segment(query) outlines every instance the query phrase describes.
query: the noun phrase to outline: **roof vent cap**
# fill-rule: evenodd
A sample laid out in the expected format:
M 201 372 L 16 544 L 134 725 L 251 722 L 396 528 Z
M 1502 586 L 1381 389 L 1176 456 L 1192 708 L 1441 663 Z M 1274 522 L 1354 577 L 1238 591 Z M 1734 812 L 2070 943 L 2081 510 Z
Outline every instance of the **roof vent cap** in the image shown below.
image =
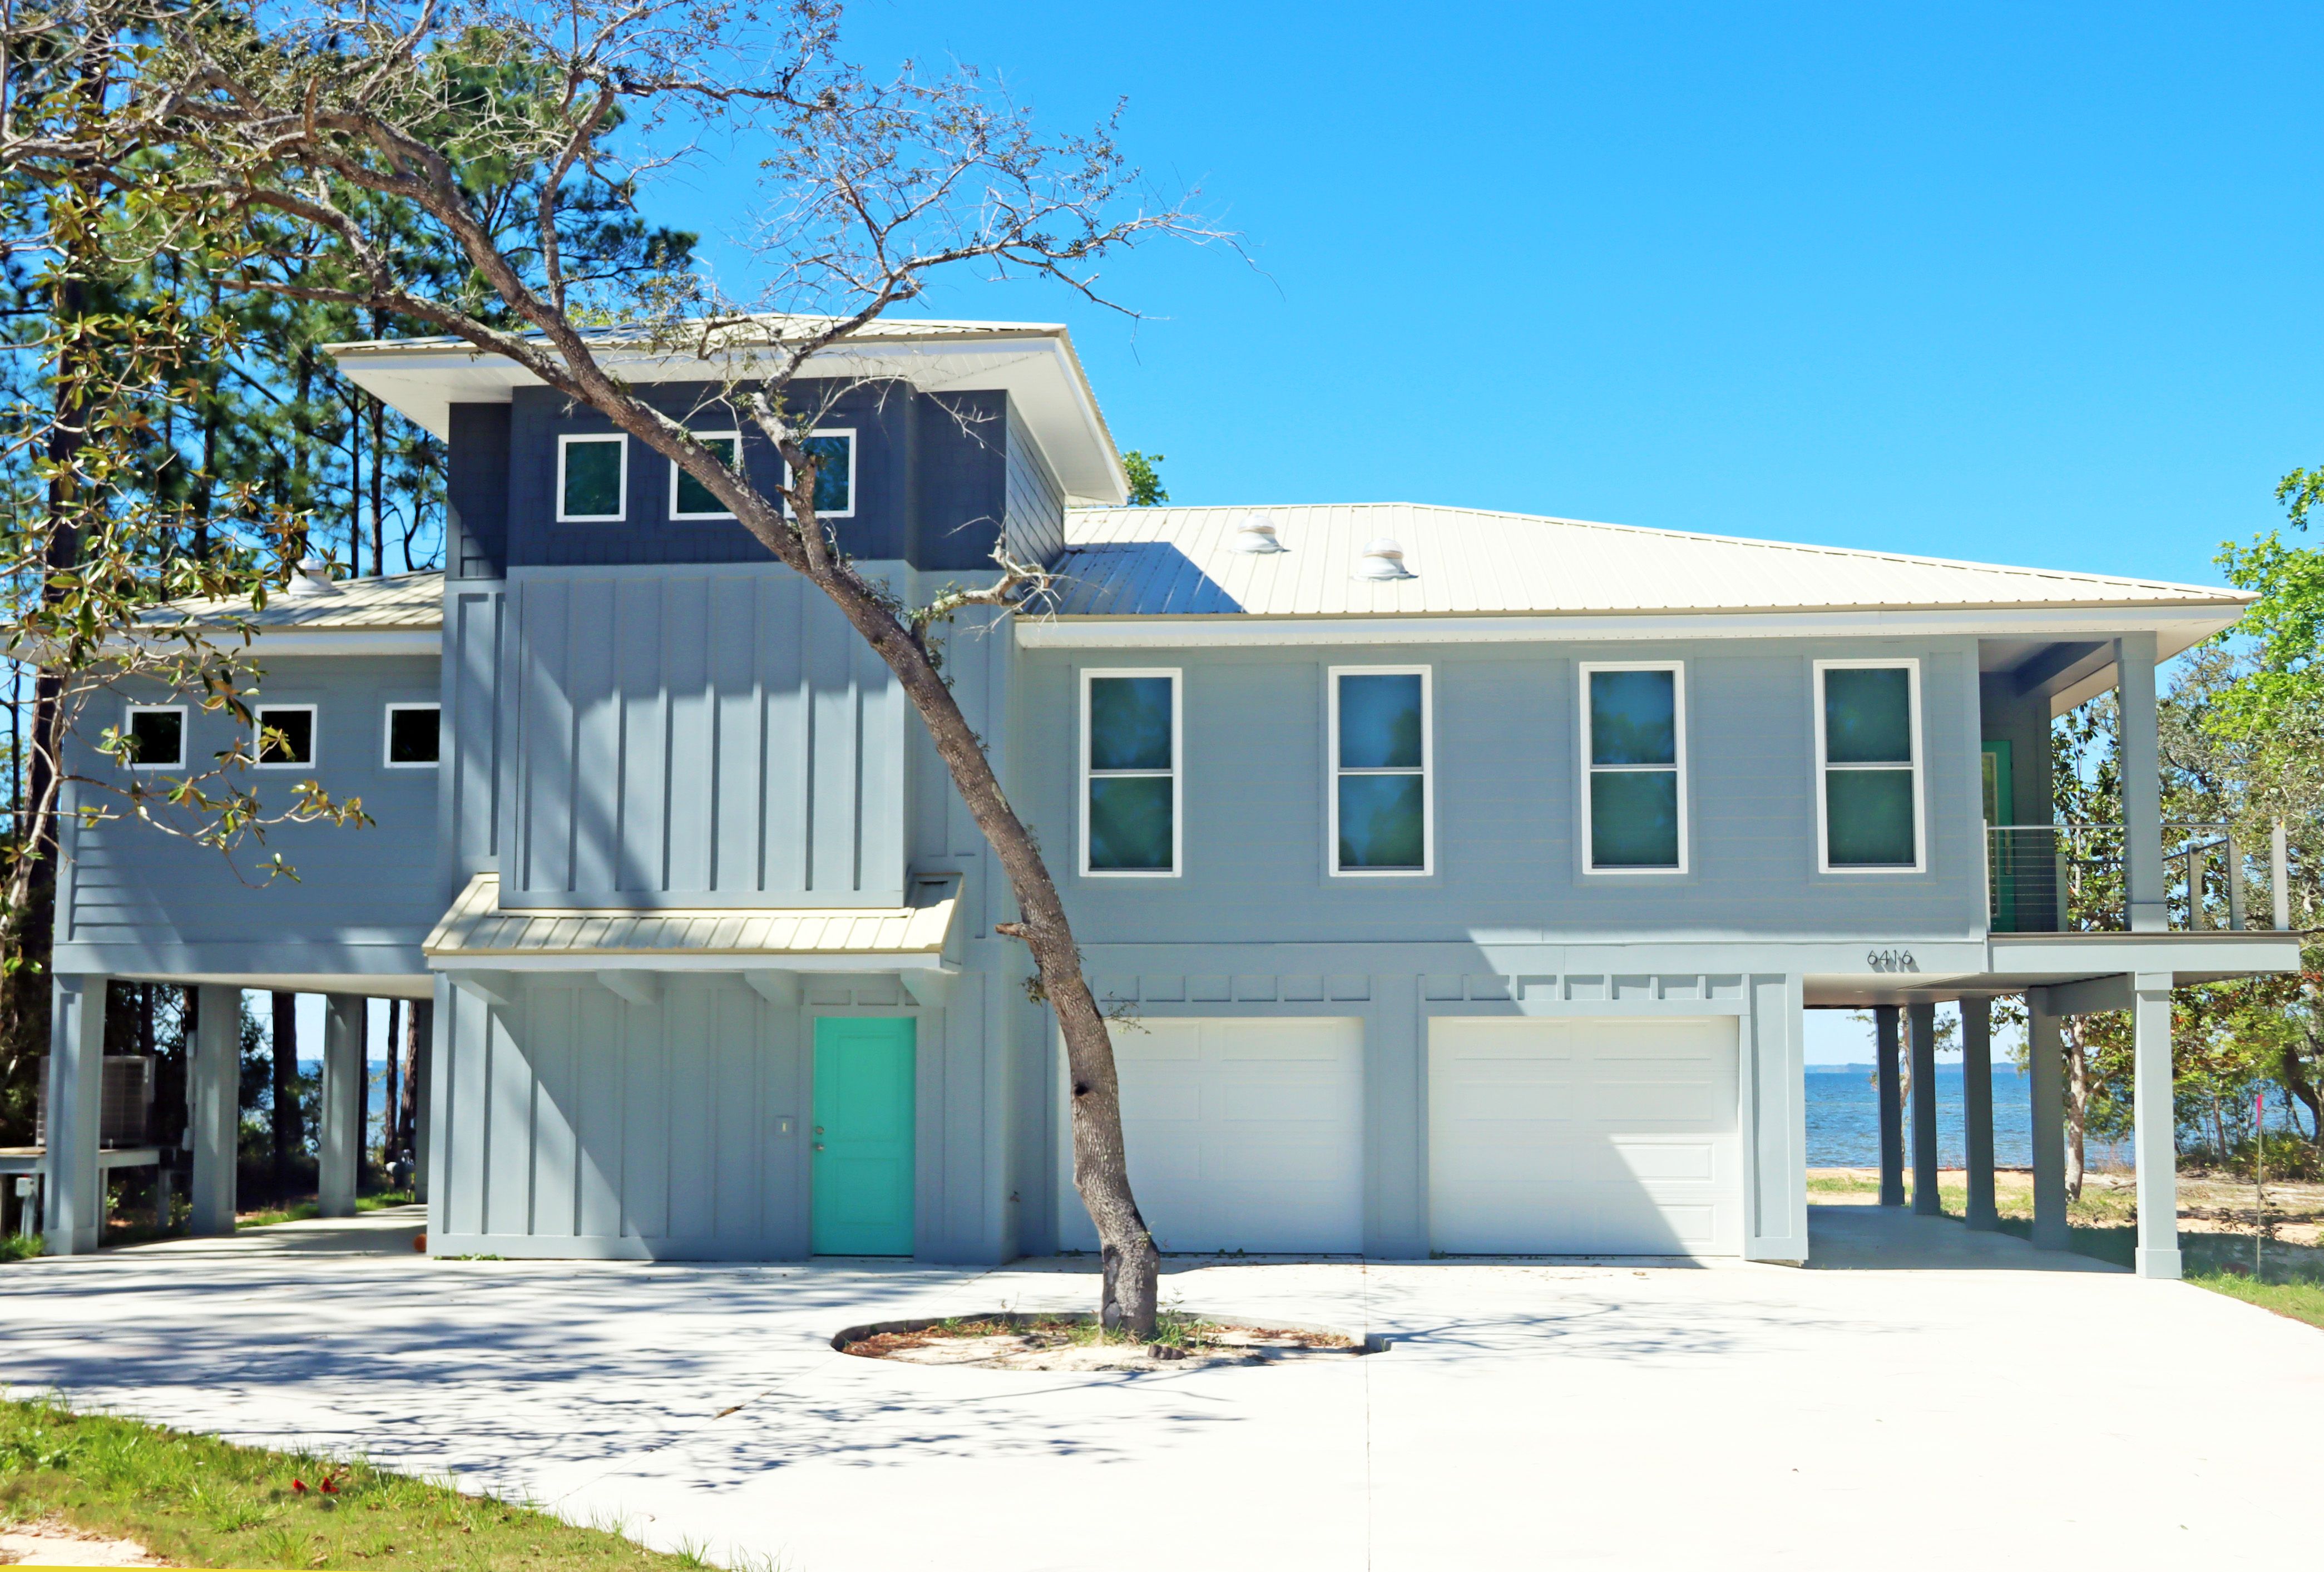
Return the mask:
M 1232 550 L 1244 554 L 1275 554 L 1287 550 L 1277 538 L 1276 527 L 1266 513 L 1250 515 L 1239 527 L 1230 546 Z
M 1403 549 L 1395 540 L 1383 537 L 1373 541 L 1366 547 L 1356 566 L 1355 576 L 1360 578 L 1385 581 L 1410 578 L 1416 577 L 1405 564 Z
M 324 559 L 309 555 L 300 560 L 285 588 L 286 596 L 292 598 L 305 598 L 341 593 L 330 577 L 328 565 Z

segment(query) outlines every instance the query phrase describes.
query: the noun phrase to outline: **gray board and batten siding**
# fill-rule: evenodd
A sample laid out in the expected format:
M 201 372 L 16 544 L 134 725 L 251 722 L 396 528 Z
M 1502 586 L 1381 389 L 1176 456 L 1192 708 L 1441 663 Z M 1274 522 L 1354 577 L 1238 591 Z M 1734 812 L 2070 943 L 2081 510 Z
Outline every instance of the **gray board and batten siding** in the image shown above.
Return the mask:
M 253 702 L 317 707 L 314 767 L 254 770 L 240 777 L 273 812 L 288 807 L 291 784 L 312 775 L 337 799 L 359 798 L 371 825 L 284 824 L 267 828 L 263 843 L 248 839 L 230 857 L 122 817 L 89 825 L 67 817 L 55 969 L 142 977 L 191 974 L 373 978 L 380 992 L 427 995 L 420 944 L 445 908 L 435 871 L 439 769 L 384 766 L 386 706 L 438 699 L 438 660 L 423 656 L 267 658 Z M 198 772 L 246 731 L 226 713 L 155 692 L 137 698 L 181 704 L 186 711 L 185 757 Z M 122 772 L 77 736 L 68 756 L 75 773 L 120 779 Z M 117 725 L 128 693 L 99 694 L 88 711 L 88 730 Z M 266 880 L 258 865 L 278 851 L 298 876 Z M 106 802 L 101 787 L 76 787 L 75 803 Z M 161 790 L 175 772 L 143 772 L 143 784 Z
M 985 391 L 936 395 L 883 383 L 844 391 L 818 424 L 855 432 L 853 509 L 833 524 L 842 550 L 865 561 L 901 561 L 925 572 L 988 570 L 1003 539 L 1017 559 L 1049 563 L 1064 551 L 1063 488 L 1006 393 Z M 463 578 L 495 578 L 520 568 L 764 561 L 766 550 L 734 521 L 669 518 L 669 461 L 629 438 L 624 519 L 615 522 L 558 522 L 555 493 L 559 436 L 612 433 L 607 419 L 546 388 L 517 388 L 507 404 L 453 404 L 447 495 L 454 524 L 447 551 Z M 763 495 L 778 489 L 782 469 L 772 447 L 708 384 L 651 384 L 640 390 L 655 407 L 699 430 L 741 430 L 744 474 Z M 806 384 L 793 403 L 808 407 L 825 390 Z

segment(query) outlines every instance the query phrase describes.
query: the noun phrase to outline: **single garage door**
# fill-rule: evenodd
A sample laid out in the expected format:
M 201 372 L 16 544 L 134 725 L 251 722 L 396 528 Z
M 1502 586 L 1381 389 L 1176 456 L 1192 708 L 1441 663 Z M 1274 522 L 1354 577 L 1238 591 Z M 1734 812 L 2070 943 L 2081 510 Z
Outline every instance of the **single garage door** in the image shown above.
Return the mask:
M 1733 1019 L 1439 1019 L 1430 1032 L 1430 1188 L 1432 1247 L 1452 1253 L 1740 1254 L 1742 1189 L 1738 1137 L 1736 1024 Z
M 1356 1019 L 1148 1019 L 1113 1031 L 1131 1183 L 1142 1213 L 1162 1249 L 1168 1252 L 1357 1253 L 1362 1244 L 1362 1032 Z M 1095 1231 L 1072 1187 L 1070 1132 L 1060 1116 L 1062 1233 L 1065 1248 L 1096 1249 Z

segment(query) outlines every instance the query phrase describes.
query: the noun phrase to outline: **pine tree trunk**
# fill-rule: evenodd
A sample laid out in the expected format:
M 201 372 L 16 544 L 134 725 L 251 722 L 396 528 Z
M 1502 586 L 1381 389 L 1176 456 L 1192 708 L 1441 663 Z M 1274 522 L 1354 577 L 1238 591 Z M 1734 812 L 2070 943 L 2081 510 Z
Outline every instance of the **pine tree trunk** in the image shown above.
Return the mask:
M 298 1091 L 296 995 L 283 991 L 272 994 L 272 1150 L 274 1187 L 278 1201 L 290 1196 L 294 1187 L 293 1161 L 304 1141 Z
M 2086 1170 L 2085 1140 L 2089 1095 L 2087 1055 L 2078 1018 L 2070 1019 L 2064 1034 L 2066 1109 L 2065 1169 L 2066 1190 L 2070 1199 L 2079 1199 L 2082 1193 Z

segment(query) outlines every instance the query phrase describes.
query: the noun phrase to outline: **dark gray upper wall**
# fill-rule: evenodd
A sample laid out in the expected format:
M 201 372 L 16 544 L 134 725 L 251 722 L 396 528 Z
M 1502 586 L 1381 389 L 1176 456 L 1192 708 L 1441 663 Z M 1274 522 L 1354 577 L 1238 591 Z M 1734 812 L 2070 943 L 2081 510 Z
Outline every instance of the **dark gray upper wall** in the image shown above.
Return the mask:
M 1002 393 L 977 392 L 936 396 L 890 384 L 849 391 L 820 423 L 856 430 L 856 507 L 836 528 L 844 549 L 861 559 L 903 560 L 925 572 L 986 569 L 1005 526 L 1018 555 L 1047 562 L 1063 550 L 1063 491 Z M 730 521 L 673 522 L 669 518 L 669 464 L 632 438 L 625 520 L 618 523 L 558 523 L 554 495 L 558 435 L 611 432 L 610 421 L 548 389 L 516 389 L 509 405 L 454 405 L 449 491 L 456 522 L 451 559 L 457 576 L 493 578 L 513 568 L 765 561 L 768 553 L 740 524 Z M 657 407 L 700 430 L 742 430 L 746 474 L 763 491 L 779 484 L 779 464 L 770 445 L 754 436 L 708 384 L 669 384 L 646 390 Z M 800 399 L 820 396 L 809 384 Z

